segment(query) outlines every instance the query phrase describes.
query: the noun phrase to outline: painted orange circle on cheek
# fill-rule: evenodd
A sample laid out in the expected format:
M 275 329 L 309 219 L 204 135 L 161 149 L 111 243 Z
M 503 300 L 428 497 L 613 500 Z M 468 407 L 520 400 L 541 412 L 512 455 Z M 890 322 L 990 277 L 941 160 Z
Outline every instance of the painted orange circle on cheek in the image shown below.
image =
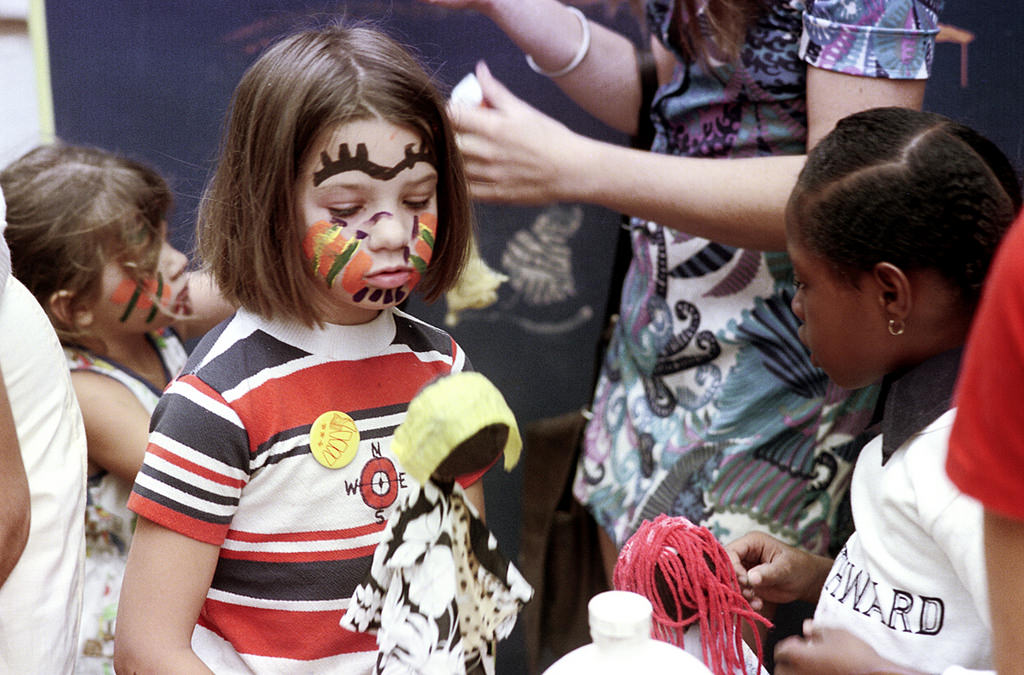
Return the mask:
M 352 257 L 346 265 L 342 274 L 342 286 L 345 291 L 351 294 L 354 294 L 366 285 L 363 280 L 364 276 L 372 266 L 372 260 L 370 256 L 360 248 L 356 250 Z

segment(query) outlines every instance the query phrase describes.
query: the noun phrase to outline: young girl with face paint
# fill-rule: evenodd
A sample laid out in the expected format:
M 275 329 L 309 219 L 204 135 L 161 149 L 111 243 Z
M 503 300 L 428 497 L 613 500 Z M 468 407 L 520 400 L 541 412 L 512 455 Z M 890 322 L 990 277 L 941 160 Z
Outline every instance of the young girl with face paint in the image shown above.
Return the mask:
M 86 585 L 78 673 L 109 672 L 113 650 L 113 627 L 120 584 L 135 518 L 124 505 L 145 451 L 150 415 L 164 387 L 183 365 L 186 357 L 182 340 L 197 337 L 231 312 L 219 298 L 206 277 L 188 272 L 186 257 L 167 241 L 165 216 L 171 205 L 171 193 L 163 179 L 151 168 L 100 149 L 59 143 L 37 147 L 4 169 L 0 178 L 8 203 L 8 237 L 14 274 L 28 287 L 45 310 L 62 343 L 84 419 L 88 443 L 88 480 Z
M 391 451 L 391 439 L 416 391 L 436 377 L 470 368 L 465 355 L 451 337 L 397 308 L 414 288 L 435 300 L 454 283 L 467 257 L 471 231 L 469 201 L 445 103 L 422 68 L 400 46 L 374 29 L 336 27 L 293 35 L 271 46 L 247 71 L 236 89 L 217 167 L 203 199 L 198 227 L 199 252 L 227 298 L 241 307 L 234 318 L 206 336 L 156 408 L 147 454 L 128 506 L 139 515 L 118 616 L 116 663 L 123 672 L 371 672 L 378 649 L 374 635 L 344 631 L 339 625 L 352 594 L 370 569 L 373 553 L 400 493 L 413 483 Z M 482 487 L 472 477 L 460 480 L 477 509 L 482 508 Z
M 846 117 L 810 154 L 789 201 L 787 212 L 788 249 L 794 265 L 796 292 L 791 307 L 802 324 L 798 333 L 814 360 L 842 387 L 857 388 L 882 380 L 875 436 L 859 454 L 850 488 L 855 529 L 835 561 L 798 550 L 758 531 L 729 544 L 742 586 L 757 609 L 799 598 L 818 604 L 803 637 L 789 637 L 776 648 L 774 673 L 933 673 L 992 668 L 992 635 L 986 599 L 981 505 L 956 489 L 945 474 L 946 446 L 954 416 L 952 396 L 962 348 L 992 256 L 1021 206 L 1020 184 L 1011 164 L 995 146 L 972 130 L 938 115 L 887 107 Z

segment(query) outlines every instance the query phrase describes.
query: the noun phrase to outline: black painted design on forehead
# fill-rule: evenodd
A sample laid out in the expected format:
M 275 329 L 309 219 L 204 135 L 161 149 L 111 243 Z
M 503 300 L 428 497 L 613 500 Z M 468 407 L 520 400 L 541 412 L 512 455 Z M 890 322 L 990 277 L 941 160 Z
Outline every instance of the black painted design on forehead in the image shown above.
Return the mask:
M 414 144 L 405 145 L 405 157 L 392 167 L 388 167 L 376 164 L 368 159 L 368 151 L 365 143 L 358 143 L 355 155 L 351 155 L 348 144 L 343 142 L 339 148 L 339 156 L 337 160 L 331 160 L 327 152 L 321 152 L 321 161 L 324 166 L 313 174 L 313 185 L 317 186 L 332 176 L 349 171 L 360 171 L 375 179 L 386 181 L 392 179 L 403 170 L 413 168 L 416 163 L 423 161 L 436 165 L 433 152 L 428 148 L 418 151 L 413 150 Z

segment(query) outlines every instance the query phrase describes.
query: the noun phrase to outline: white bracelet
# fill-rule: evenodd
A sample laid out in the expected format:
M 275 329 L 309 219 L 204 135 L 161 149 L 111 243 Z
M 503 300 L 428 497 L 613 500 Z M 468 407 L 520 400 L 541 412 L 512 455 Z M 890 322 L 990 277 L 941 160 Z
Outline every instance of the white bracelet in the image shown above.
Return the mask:
M 573 6 L 567 6 L 566 8 L 575 15 L 581 24 L 582 32 L 582 40 L 576 53 L 571 61 L 563 68 L 553 71 L 547 71 L 541 68 L 528 53 L 525 58 L 530 68 L 537 73 L 552 78 L 557 78 L 566 75 L 575 69 L 584 59 L 588 53 L 591 41 L 591 34 L 588 20 L 581 10 Z

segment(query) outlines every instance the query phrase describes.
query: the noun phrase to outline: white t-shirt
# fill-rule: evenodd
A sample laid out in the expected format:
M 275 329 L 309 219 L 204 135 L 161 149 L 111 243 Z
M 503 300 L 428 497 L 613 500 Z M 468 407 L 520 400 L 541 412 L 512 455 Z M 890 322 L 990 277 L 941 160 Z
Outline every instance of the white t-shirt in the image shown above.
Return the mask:
M 940 672 L 952 665 L 978 669 L 992 669 L 991 627 L 988 610 L 982 531 L 982 510 L 978 502 L 958 491 L 945 474 L 947 442 L 955 411 L 951 409 L 905 441 L 882 466 L 882 435 L 867 444 L 857 460 L 850 492 L 856 529 L 836 560 L 823 589 L 815 614 L 816 625 L 845 628 L 868 642 L 882 656 L 897 663 L 931 672 Z
M 87 456 L 85 431 L 66 363 L 54 329 L 37 301 L 21 283 L 10 276 L 9 250 L 4 241 L 0 253 L 0 361 L 31 493 L 31 526 L 26 548 L 0 591 L 0 673 L 72 673 L 77 651 L 82 598 L 84 558 L 84 518 Z M 6 225 L 0 210 L 0 234 Z

